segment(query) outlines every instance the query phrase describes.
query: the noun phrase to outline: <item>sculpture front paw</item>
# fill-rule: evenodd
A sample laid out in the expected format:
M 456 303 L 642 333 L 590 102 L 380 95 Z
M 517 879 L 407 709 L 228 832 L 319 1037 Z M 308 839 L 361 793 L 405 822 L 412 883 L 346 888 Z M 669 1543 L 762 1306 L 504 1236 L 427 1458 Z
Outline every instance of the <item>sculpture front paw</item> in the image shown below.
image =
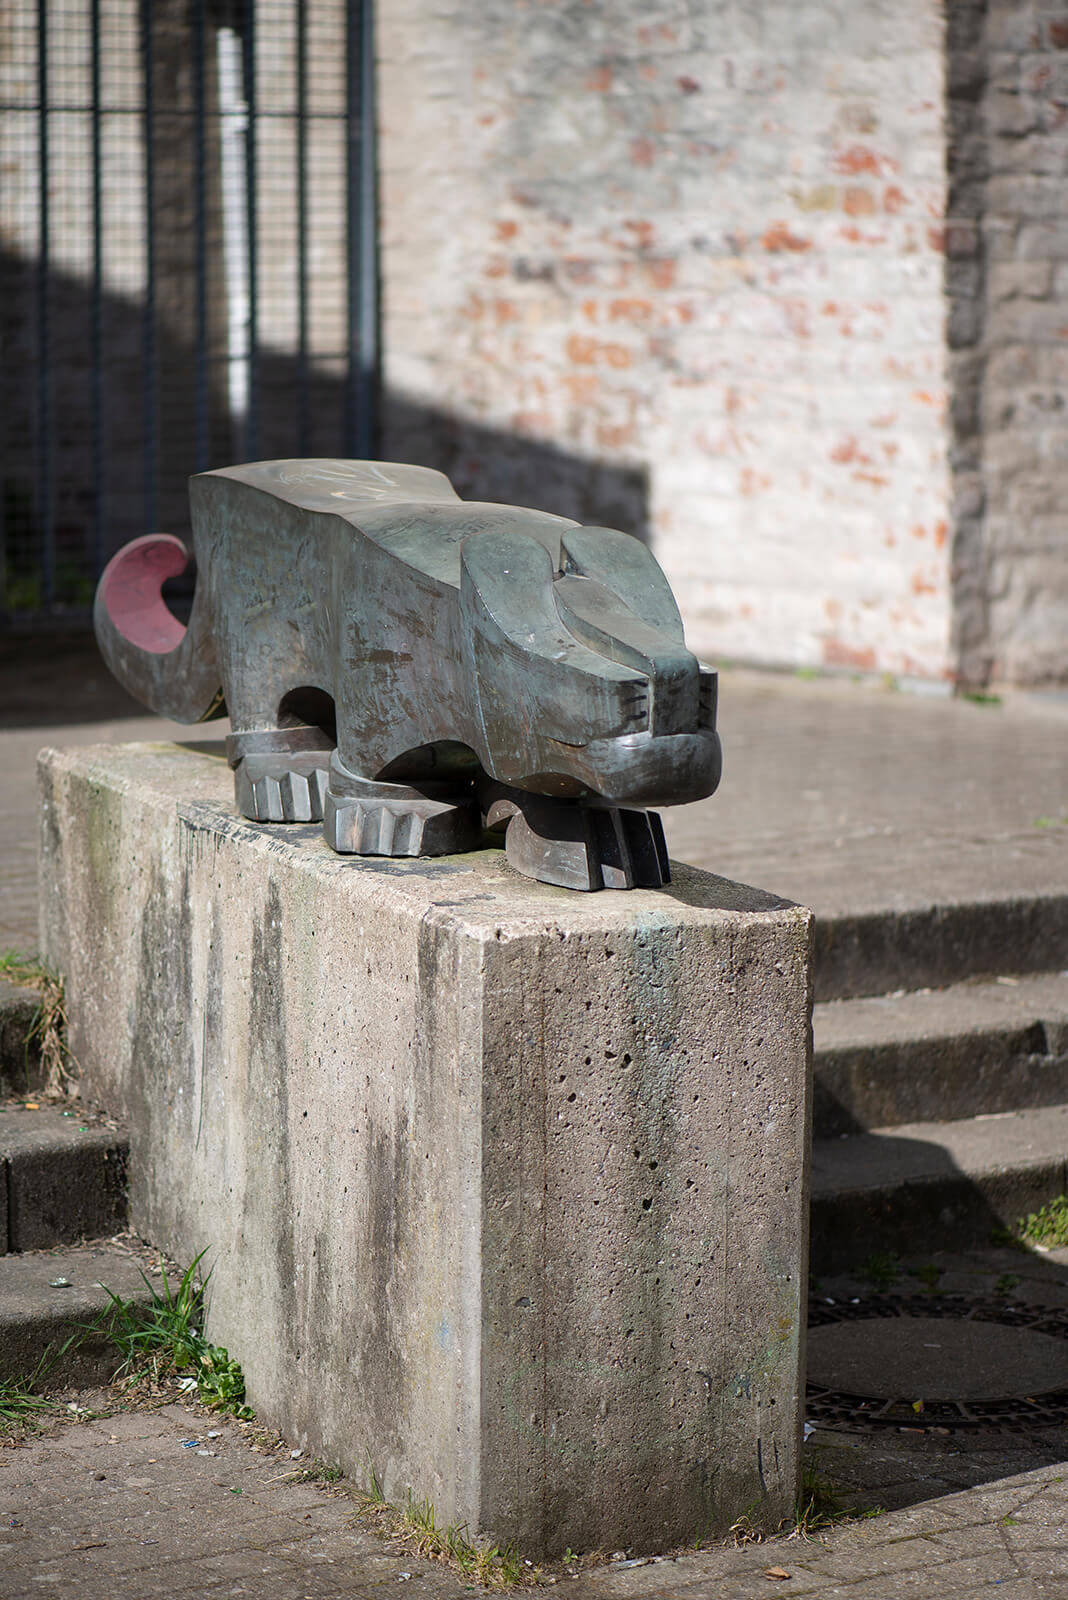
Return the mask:
M 505 849 L 508 862 L 518 871 L 538 881 L 565 888 L 591 891 L 606 888 L 655 888 L 670 882 L 670 869 L 661 820 L 657 812 L 557 800 L 490 782 L 481 789 L 485 825 L 492 829 L 506 828 Z

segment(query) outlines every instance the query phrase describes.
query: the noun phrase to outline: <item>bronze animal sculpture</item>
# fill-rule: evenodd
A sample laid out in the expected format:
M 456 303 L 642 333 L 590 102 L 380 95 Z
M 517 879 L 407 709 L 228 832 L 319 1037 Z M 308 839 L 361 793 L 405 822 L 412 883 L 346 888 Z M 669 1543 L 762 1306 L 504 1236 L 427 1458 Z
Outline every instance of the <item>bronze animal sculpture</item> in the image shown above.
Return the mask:
M 365 855 L 436 855 L 478 847 L 486 829 L 506 831 L 506 855 L 515 868 L 539 880 L 573 888 L 655 886 L 670 876 L 660 819 L 647 808 L 699 800 L 716 790 L 722 764 L 716 723 L 716 675 L 686 650 L 679 611 L 664 574 L 644 544 L 627 534 L 528 509 L 460 500 L 443 473 L 415 466 L 333 460 L 295 460 L 251 464 L 195 475 L 190 482 L 196 585 L 188 628 L 166 606 L 161 585 L 187 568 L 186 546 L 168 534 L 145 535 L 118 551 L 101 577 L 94 610 L 98 642 L 109 667 L 131 692 L 158 713 L 185 723 L 230 715 L 229 755 L 240 813 L 259 822 L 319 821 L 334 850 Z

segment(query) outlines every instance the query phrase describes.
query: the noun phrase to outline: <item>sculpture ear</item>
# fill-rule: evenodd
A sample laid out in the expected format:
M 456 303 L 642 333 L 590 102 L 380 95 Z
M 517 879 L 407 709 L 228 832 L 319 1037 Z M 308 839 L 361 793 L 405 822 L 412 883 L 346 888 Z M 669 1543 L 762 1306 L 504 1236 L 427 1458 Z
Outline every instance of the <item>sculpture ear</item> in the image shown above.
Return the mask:
M 665 636 L 681 643 L 684 637 L 681 615 L 667 579 L 652 553 L 635 537 L 613 529 L 593 526 L 567 527 L 562 534 L 562 565 L 564 573 L 594 579 L 614 594 L 638 617 Z
M 532 675 L 557 685 L 561 672 L 576 671 L 614 684 L 635 682 L 636 676 L 579 641 L 564 625 L 554 599 L 554 567 L 551 555 L 540 542 L 523 533 L 485 531 L 464 539 L 461 556 L 461 606 L 484 632 L 508 641 L 520 663 L 521 682 L 517 684 L 517 700 L 530 691 Z

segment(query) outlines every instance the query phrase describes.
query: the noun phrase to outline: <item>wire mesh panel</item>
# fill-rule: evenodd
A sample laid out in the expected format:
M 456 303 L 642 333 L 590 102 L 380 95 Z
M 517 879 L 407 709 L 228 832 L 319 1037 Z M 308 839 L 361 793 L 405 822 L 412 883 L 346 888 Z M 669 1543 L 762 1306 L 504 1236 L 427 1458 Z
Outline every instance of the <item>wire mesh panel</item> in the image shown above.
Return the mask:
M 161 527 L 182 535 L 188 523 L 186 480 L 191 472 L 238 461 L 290 455 L 372 455 L 375 340 L 370 0 L 8 0 L 0 9 L 0 315 L 4 356 L 0 374 L 0 618 L 9 626 L 86 613 L 102 564 L 125 540 Z

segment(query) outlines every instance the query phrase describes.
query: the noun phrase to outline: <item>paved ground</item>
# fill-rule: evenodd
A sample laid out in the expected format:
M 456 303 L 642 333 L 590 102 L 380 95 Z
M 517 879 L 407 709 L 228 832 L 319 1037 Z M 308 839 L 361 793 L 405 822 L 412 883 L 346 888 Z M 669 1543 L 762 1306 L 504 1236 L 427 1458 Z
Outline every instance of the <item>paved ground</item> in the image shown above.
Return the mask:
M 726 769 L 719 796 L 667 818 L 673 854 L 813 905 L 818 914 L 1028 892 L 1068 893 L 1068 700 L 1021 695 L 996 706 L 916 699 L 870 685 L 730 673 L 720 683 Z M 353 1502 L 288 1479 L 289 1449 L 259 1455 L 242 1427 L 175 1407 L 72 1424 L 43 1440 L 0 1450 L 0 1600 L 52 1592 L 90 1600 L 161 1595 L 360 1596 L 388 1592 L 399 1583 L 441 1599 L 466 1590 L 460 1579 L 387 1544 L 353 1520 Z M 847 1502 L 888 1505 L 886 1515 L 836 1527 L 817 1543 L 791 1540 L 694 1552 L 655 1561 L 617 1561 L 572 1577 L 561 1569 L 548 1572 L 576 1598 L 680 1596 L 717 1600 L 790 1593 L 883 1600 L 902 1595 L 1068 1596 L 1068 1434 L 1056 1428 L 969 1438 L 928 1432 L 818 1433 L 806 1447 L 815 1469 L 843 1485 Z M 7 640 L 0 649 L 0 944 L 35 945 L 35 811 L 32 770 L 40 746 L 189 735 L 136 712 L 81 642 Z M 1065 1304 L 1068 1257 L 937 1261 L 940 1289 L 989 1294 L 1009 1275 L 1031 1303 Z M 828 1294 L 867 1290 L 848 1284 L 823 1286 Z
M 12 1600 L 39 1594 L 93 1600 L 249 1595 L 259 1600 L 312 1600 L 398 1593 L 444 1600 L 472 1591 L 463 1578 L 383 1538 L 348 1497 L 288 1480 L 302 1462 L 292 1460 L 287 1447 L 260 1454 L 246 1428 L 174 1403 L 157 1412 L 128 1413 L 61 1427 L 50 1437 L 18 1448 L 0 1449 L 0 1596 Z M 689 1600 L 739 1600 L 780 1594 L 884 1600 L 911 1593 L 928 1600 L 998 1593 L 1013 1600 L 1068 1595 L 1068 1468 L 1042 1466 L 872 1518 L 841 1524 L 815 1540 L 785 1539 L 642 1558 L 626 1555 L 590 1570 L 553 1566 L 540 1575 L 575 1600 L 647 1600 L 684 1595 Z

